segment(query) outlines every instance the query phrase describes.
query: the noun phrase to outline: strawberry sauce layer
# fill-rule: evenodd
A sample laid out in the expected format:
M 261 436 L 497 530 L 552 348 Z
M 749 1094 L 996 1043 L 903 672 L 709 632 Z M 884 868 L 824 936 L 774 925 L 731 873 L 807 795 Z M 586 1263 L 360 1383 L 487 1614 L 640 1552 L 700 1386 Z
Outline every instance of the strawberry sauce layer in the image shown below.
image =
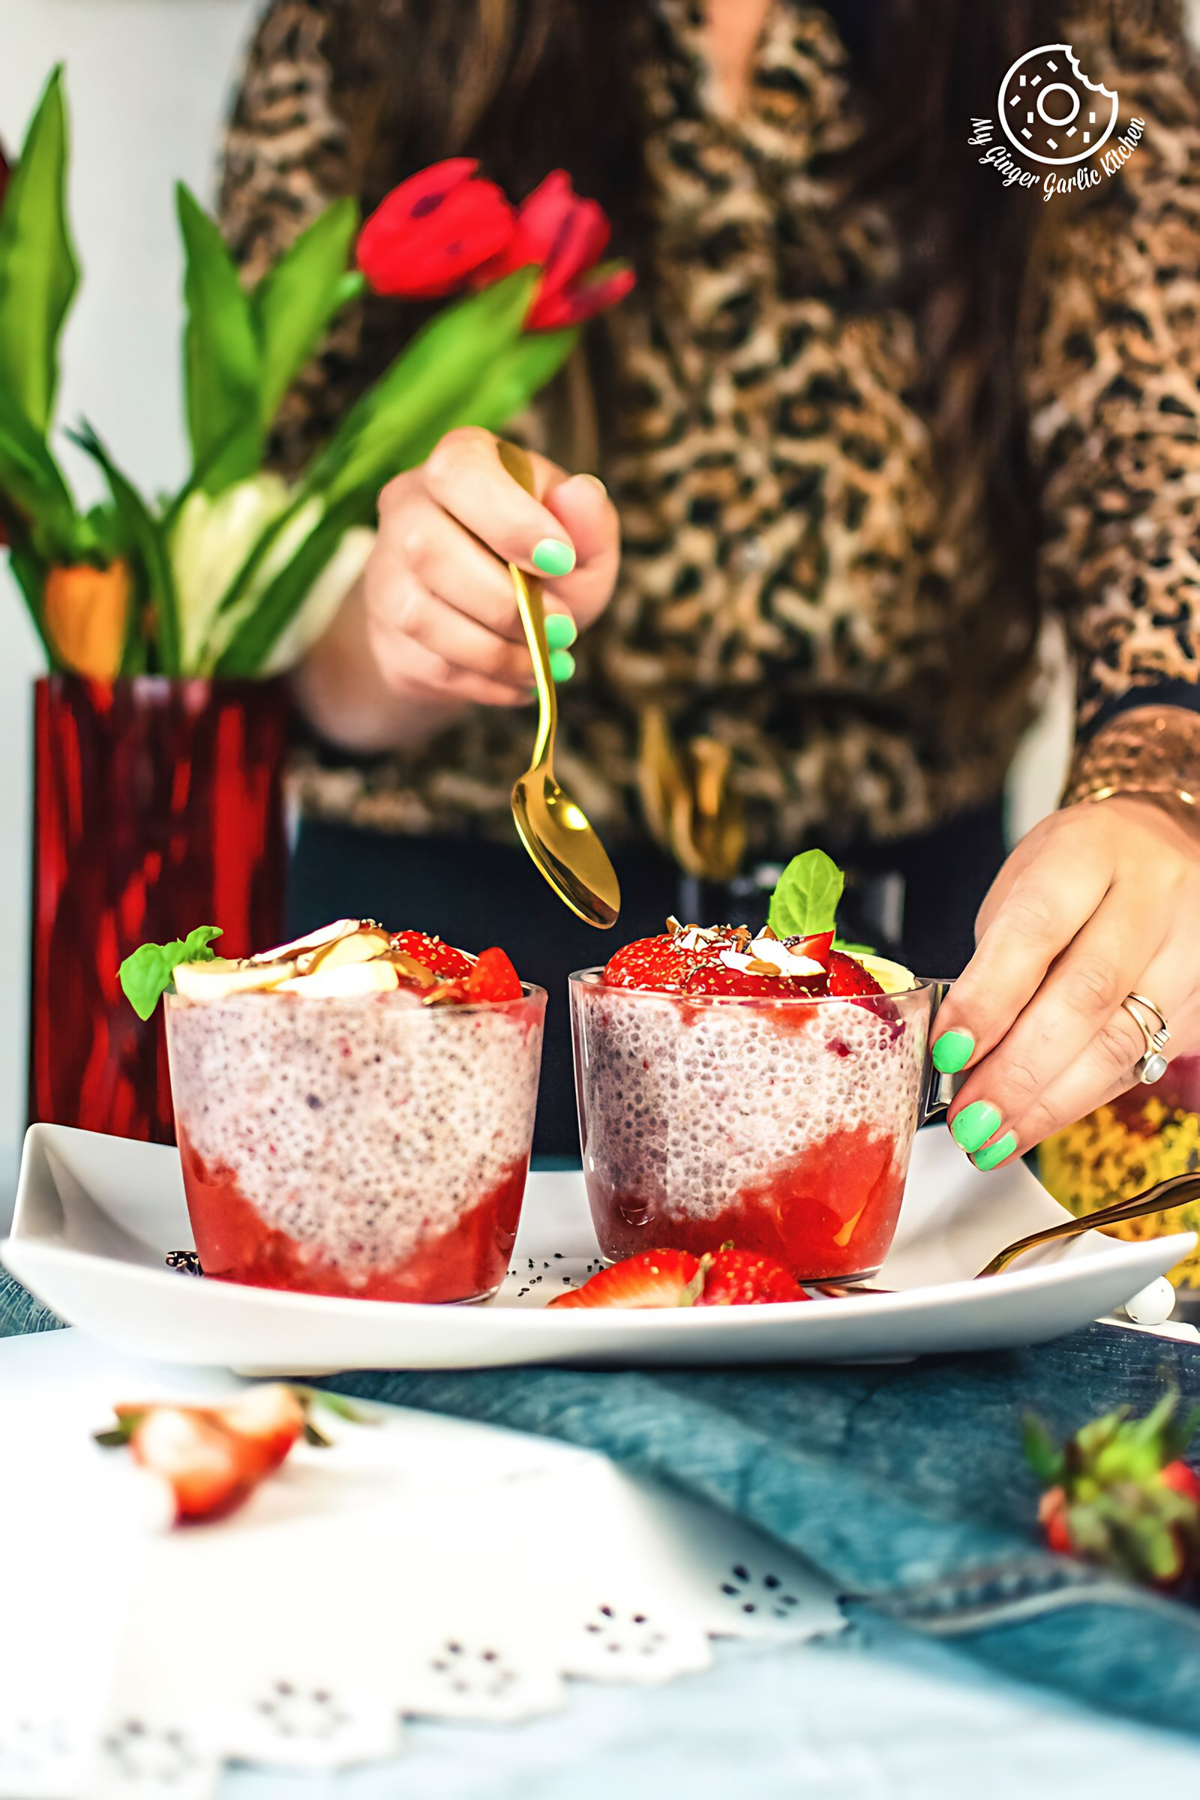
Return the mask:
M 840 1279 L 875 1272 L 885 1258 L 894 1233 L 904 1188 L 893 1139 L 859 1128 L 831 1133 L 789 1164 L 780 1166 L 761 1182 L 749 1185 L 715 1215 L 698 1217 L 686 1210 L 672 1211 L 647 1197 L 606 1191 L 601 1180 L 589 1182 L 589 1197 L 599 1238 L 608 1256 L 619 1259 L 645 1249 L 648 1240 L 697 1255 L 717 1251 L 726 1243 L 776 1259 L 794 1274 L 809 1279 Z
M 186 1196 L 199 1259 L 206 1276 L 242 1284 L 340 1297 L 409 1302 L 447 1302 L 481 1298 L 497 1290 L 506 1273 L 520 1215 L 528 1158 L 515 1165 L 493 1190 L 461 1214 L 454 1227 L 420 1240 L 405 1260 L 392 1265 L 364 1264 L 360 1273 L 352 1262 L 333 1264 L 314 1246 L 302 1244 L 268 1223 L 243 1195 L 229 1169 L 208 1167 L 182 1135 L 180 1149 Z

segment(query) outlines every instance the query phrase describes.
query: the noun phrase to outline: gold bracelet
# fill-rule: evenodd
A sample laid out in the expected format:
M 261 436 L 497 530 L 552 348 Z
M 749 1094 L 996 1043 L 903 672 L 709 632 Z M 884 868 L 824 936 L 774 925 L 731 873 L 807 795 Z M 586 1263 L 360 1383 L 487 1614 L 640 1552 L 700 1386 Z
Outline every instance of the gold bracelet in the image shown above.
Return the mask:
M 1200 823 L 1200 713 L 1179 707 L 1133 709 L 1113 719 L 1077 750 L 1060 804 L 1064 806 L 1119 796 L 1145 796 L 1192 816 Z

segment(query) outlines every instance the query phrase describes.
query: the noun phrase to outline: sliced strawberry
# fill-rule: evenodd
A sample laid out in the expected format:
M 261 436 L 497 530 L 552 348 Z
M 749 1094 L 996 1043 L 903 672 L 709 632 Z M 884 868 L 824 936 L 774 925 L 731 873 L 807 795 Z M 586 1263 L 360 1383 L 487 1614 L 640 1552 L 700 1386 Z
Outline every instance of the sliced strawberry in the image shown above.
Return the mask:
M 696 1303 L 703 1281 L 703 1261 L 687 1252 L 664 1250 L 641 1253 L 600 1271 L 580 1288 L 557 1297 L 548 1304 L 560 1308 L 590 1308 L 607 1307 L 645 1309 L 690 1306 Z
M 523 994 L 521 982 L 511 961 L 503 950 L 497 947 L 483 950 L 463 982 L 464 998 L 469 1002 L 502 1002 L 521 999 Z
M 696 952 L 682 949 L 670 936 L 663 935 L 634 941 L 617 951 L 606 965 L 604 979 L 606 985 L 667 992 L 683 992 L 688 976 L 698 961 Z
M 793 936 L 785 940 L 787 947 L 796 954 L 805 956 L 820 963 L 823 967 L 828 968 L 835 932 L 831 929 L 827 931 L 807 936 Z
M 884 991 L 880 985 L 855 958 L 843 952 L 831 951 L 828 964 L 828 992 L 832 995 L 847 997 L 881 995 Z
M 393 934 L 390 949 L 409 956 L 441 977 L 450 978 L 469 975 L 473 966 L 472 959 L 464 952 L 443 942 L 440 938 L 412 929 Z
M 775 1259 L 754 1252 L 725 1248 L 711 1257 L 705 1276 L 703 1290 L 695 1304 L 703 1306 L 784 1303 L 804 1300 L 808 1297 L 790 1272 Z
M 259 1480 L 255 1457 L 247 1452 L 247 1447 L 204 1410 L 179 1407 L 157 1406 L 144 1411 L 129 1437 L 131 1454 L 140 1465 L 166 1481 L 174 1497 L 178 1523 L 225 1517 L 243 1503 Z
M 294 1390 L 284 1384 L 265 1384 L 251 1388 L 227 1405 L 215 1410 L 215 1419 L 235 1437 L 259 1477 L 271 1473 L 281 1465 L 304 1430 L 306 1421 L 304 1406 Z

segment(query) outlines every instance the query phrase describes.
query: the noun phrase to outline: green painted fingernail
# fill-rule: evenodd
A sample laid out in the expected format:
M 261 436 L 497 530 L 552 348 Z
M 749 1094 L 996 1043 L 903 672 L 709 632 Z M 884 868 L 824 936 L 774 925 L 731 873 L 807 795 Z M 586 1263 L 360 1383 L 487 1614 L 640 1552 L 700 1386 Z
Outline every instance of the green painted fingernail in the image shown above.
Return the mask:
M 972 1035 L 966 1032 L 952 1029 L 943 1033 L 932 1046 L 931 1055 L 934 1066 L 939 1072 L 949 1074 L 958 1073 L 966 1066 L 975 1048 L 975 1041 Z
M 576 669 L 575 657 L 567 650 L 552 650 L 549 660 L 550 672 L 553 680 L 557 683 L 564 683 L 570 680 L 574 674 Z
M 1010 1131 L 1000 1138 L 973 1156 L 971 1160 L 979 1170 L 986 1172 L 992 1169 L 1012 1154 L 1016 1147 L 1016 1138 L 1014 1132 Z
M 545 537 L 534 546 L 531 559 L 534 565 L 543 573 L 553 577 L 566 576 L 575 567 L 576 555 L 571 545 L 555 538 Z
M 551 613 L 545 617 L 545 628 L 548 647 L 552 652 L 567 650 L 577 639 L 578 631 L 574 621 L 568 613 Z
M 985 1101 L 976 1101 L 963 1109 L 956 1117 L 951 1126 L 952 1134 L 956 1143 L 968 1154 L 974 1154 L 992 1136 L 1001 1122 L 1001 1114 L 995 1106 Z

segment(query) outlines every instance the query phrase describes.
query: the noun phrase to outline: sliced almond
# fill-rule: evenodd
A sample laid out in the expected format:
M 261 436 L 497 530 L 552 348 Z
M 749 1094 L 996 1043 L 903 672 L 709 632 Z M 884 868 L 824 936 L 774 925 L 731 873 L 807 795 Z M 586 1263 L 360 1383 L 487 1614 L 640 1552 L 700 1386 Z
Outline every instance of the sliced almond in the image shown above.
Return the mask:
M 177 993 L 188 999 L 205 1001 L 218 1000 L 237 993 L 270 990 L 296 975 L 297 965 L 294 960 L 288 960 L 269 966 L 215 958 L 211 960 L 179 964 L 174 971 L 174 982 Z
M 439 979 L 432 970 L 407 953 L 389 949 L 382 958 L 397 970 L 400 976 L 407 982 L 422 988 L 430 988 L 438 984 Z
M 282 993 L 292 993 L 311 998 L 332 998 L 351 997 L 395 990 L 399 985 L 399 975 L 390 962 L 383 959 L 363 962 L 348 963 L 332 968 L 320 968 L 312 973 L 284 981 L 275 991 Z
M 300 959 L 308 953 L 324 950 L 339 940 L 359 931 L 363 922 L 355 919 L 342 919 L 334 922 L 300 938 L 254 955 L 246 960 L 255 965 L 272 964 Z
M 327 949 L 316 954 L 309 963 L 302 963 L 302 970 L 308 974 L 324 973 L 339 968 L 367 962 L 380 956 L 390 948 L 389 935 L 378 927 L 361 927 L 338 939 Z

